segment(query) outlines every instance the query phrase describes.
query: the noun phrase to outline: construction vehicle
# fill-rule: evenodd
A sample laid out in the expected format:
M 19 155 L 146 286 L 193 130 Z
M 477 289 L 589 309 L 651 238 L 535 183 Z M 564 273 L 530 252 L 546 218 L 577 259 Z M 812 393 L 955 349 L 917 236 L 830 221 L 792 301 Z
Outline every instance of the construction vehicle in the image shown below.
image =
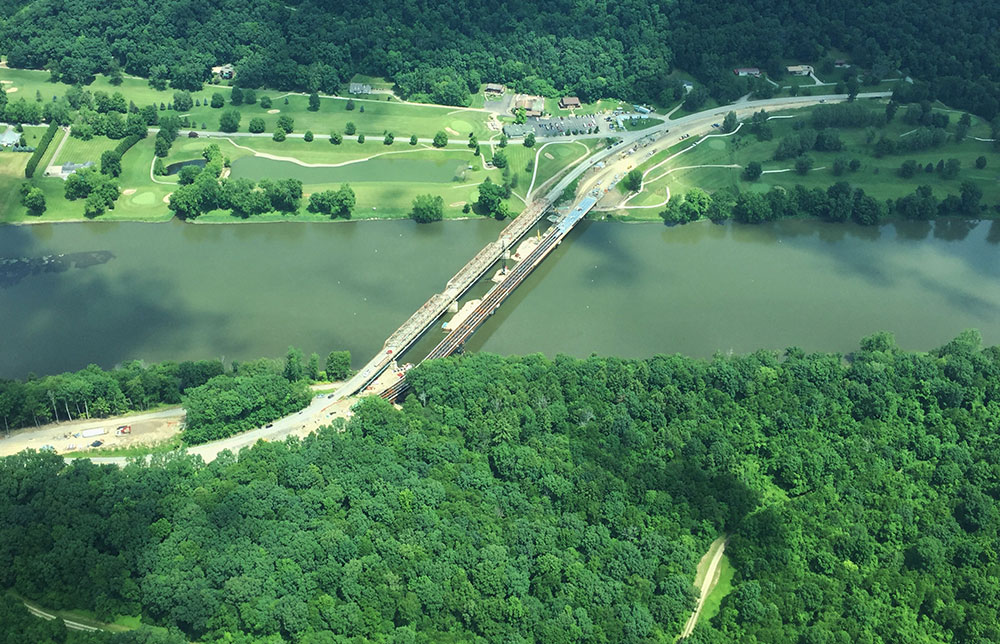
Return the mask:
M 118 437 L 133 433 L 131 425 L 123 425 L 118 427 L 115 431 L 115 436 Z

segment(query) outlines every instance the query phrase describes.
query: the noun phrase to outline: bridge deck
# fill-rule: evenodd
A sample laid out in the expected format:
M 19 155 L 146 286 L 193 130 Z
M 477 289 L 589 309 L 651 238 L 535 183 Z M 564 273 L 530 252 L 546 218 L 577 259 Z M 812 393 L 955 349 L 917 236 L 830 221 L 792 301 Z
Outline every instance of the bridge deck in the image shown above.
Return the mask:
M 491 289 L 472 313 L 457 327 L 453 330 L 425 357 L 424 361 L 445 357 L 457 351 L 486 319 L 494 313 L 504 301 L 565 237 L 572 229 L 597 203 L 597 198 L 590 196 L 583 198 L 567 215 L 562 217 L 544 233 L 538 246 L 513 268 L 505 279 Z M 395 383 L 378 395 L 391 400 L 396 400 L 409 388 L 405 379 Z
M 433 295 L 405 322 L 387 339 L 381 351 L 377 354 L 360 370 L 333 394 L 336 400 L 355 394 L 377 377 L 390 363 L 413 343 L 445 313 L 449 305 L 463 294 L 494 264 L 500 259 L 504 251 L 510 248 L 529 230 L 538 222 L 547 211 L 550 203 L 546 198 L 534 202 L 509 224 L 503 230 L 496 241 L 489 243 L 447 282 L 444 292 Z

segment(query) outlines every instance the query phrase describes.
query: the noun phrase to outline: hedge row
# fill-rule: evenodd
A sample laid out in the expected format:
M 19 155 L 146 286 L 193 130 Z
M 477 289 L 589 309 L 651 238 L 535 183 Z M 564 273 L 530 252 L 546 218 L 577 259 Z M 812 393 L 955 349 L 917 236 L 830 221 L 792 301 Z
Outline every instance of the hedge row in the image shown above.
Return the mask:
M 143 138 L 143 136 L 137 134 L 133 134 L 121 140 L 116 147 L 115 151 L 119 158 L 123 156 L 126 152 Z
M 25 169 L 25 177 L 31 179 L 37 166 L 52 140 L 58 127 L 57 123 L 50 123 L 48 128 L 42 138 L 28 162 Z

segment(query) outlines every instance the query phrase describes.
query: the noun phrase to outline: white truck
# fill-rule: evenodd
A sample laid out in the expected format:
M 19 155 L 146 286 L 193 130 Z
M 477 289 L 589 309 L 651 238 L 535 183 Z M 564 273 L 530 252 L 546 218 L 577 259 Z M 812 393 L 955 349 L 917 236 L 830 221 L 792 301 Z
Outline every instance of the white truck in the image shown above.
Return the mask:
M 95 428 L 82 431 L 80 435 L 84 438 L 88 438 L 103 435 L 107 433 L 107 428 Z

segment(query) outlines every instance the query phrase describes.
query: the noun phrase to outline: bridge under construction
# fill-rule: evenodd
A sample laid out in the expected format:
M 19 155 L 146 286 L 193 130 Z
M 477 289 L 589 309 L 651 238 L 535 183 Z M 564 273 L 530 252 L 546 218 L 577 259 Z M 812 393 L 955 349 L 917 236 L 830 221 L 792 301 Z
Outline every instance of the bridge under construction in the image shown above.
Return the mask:
M 598 199 L 594 196 L 586 196 L 572 210 L 558 219 L 541 237 L 537 246 L 523 259 L 516 264 L 482 299 L 474 311 L 446 336 L 423 360 L 429 360 L 447 357 L 462 347 L 467 340 L 501 305 L 505 300 L 563 239 L 582 218 L 594 207 Z M 392 400 L 398 400 L 409 387 L 404 379 L 398 381 L 379 393 L 382 397 Z

